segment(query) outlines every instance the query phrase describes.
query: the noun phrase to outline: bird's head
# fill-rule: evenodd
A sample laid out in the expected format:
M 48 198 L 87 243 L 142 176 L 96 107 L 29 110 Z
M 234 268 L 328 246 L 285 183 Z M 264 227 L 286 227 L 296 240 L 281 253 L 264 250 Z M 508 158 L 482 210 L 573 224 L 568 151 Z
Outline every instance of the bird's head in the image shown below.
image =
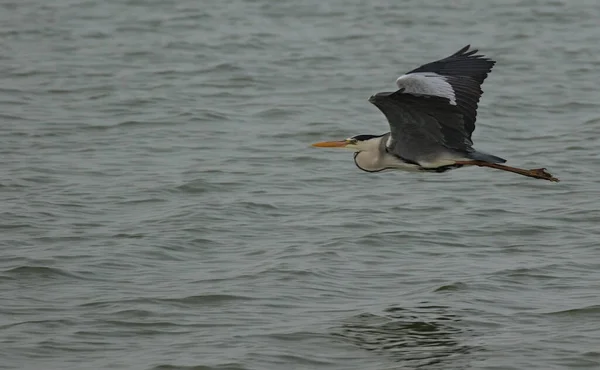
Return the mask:
M 362 151 L 369 151 L 376 150 L 379 146 L 380 139 L 383 135 L 358 135 L 339 141 L 329 141 L 319 142 L 311 145 L 315 147 L 340 148 L 344 148 L 359 152 Z

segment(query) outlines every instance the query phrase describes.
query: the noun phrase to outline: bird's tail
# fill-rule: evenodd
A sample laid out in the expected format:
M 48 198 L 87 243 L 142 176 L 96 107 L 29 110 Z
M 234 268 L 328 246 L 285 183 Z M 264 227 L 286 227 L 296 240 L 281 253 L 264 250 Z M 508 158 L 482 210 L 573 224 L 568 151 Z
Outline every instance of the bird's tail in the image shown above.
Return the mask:
M 482 152 L 474 150 L 466 155 L 471 159 L 473 160 L 486 162 L 491 163 L 505 163 L 506 161 L 505 159 L 489 154 Z

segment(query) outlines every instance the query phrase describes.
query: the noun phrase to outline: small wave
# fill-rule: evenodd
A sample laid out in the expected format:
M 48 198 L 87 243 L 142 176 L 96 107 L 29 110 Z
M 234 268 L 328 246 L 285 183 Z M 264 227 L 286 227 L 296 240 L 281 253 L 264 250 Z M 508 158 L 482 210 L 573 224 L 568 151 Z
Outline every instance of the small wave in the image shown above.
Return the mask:
M 335 43 L 347 41 L 362 40 L 367 40 L 371 38 L 366 34 L 362 33 L 358 34 L 359 33 L 355 34 L 341 36 L 337 36 L 325 37 L 324 40 L 329 42 L 333 42 Z
M 213 366 L 203 365 L 176 365 L 166 364 L 154 366 L 149 370 L 246 370 L 246 368 L 240 364 L 236 363 L 223 363 L 225 364 L 211 365 Z
M 565 310 L 550 312 L 545 313 L 545 315 L 556 316 L 561 316 L 580 317 L 578 318 L 585 317 L 591 317 L 591 316 L 595 317 L 600 318 L 600 305 L 594 305 L 590 306 L 579 308 Z
M 193 180 L 183 184 L 175 187 L 177 191 L 190 194 L 199 194 L 207 192 L 216 191 L 221 191 L 222 187 L 218 184 L 210 183 L 202 179 L 196 179 L 198 180 Z
M 163 303 L 187 307 L 195 305 L 220 304 L 228 302 L 254 300 L 255 298 L 247 296 L 228 294 L 208 293 L 206 294 L 202 294 L 177 298 L 160 298 L 152 297 L 128 299 L 95 301 L 84 303 L 79 306 L 84 307 L 105 307 L 103 308 L 113 307 L 119 305 L 144 304 L 163 304 Z
M 84 129 L 92 131 L 105 131 L 117 128 L 126 128 L 133 127 L 131 128 L 143 127 L 170 126 L 180 124 L 176 121 L 170 121 L 166 119 L 163 121 L 140 121 L 134 120 L 124 121 L 116 123 L 100 124 L 93 124 L 82 126 L 80 126 Z
M 223 62 L 224 63 L 220 63 L 210 66 L 199 71 L 199 73 L 218 72 L 238 72 L 243 71 L 243 69 L 236 65 L 231 63 Z
M 19 121 L 33 121 L 33 120 L 20 116 L 12 115 L 8 114 L 0 113 L 0 119 L 4 120 Z
M 132 205 L 146 203 L 158 203 L 165 202 L 165 199 L 152 197 L 152 198 L 137 199 L 131 200 L 127 200 L 119 202 L 118 204 L 125 205 Z
M 116 238 L 133 239 L 141 239 L 147 236 L 145 235 L 147 234 L 137 233 L 120 233 L 112 235 L 112 237 Z
M 529 278 L 534 279 L 542 279 L 547 280 L 554 279 L 558 279 L 561 277 L 556 275 L 557 271 L 563 267 L 557 264 L 550 264 L 542 266 L 527 268 L 522 267 L 518 268 L 506 269 L 494 272 L 491 274 L 497 276 L 504 277 L 508 277 L 516 280 Z
M 173 123 L 164 121 L 164 122 L 141 121 L 139 121 L 135 120 L 131 120 L 129 121 L 125 121 L 121 122 L 114 126 L 123 127 L 128 127 L 147 126 L 158 126 L 173 125 L 171 124 Z
M 183 255 L 177 255 L 176 252 L 169 252 L 169 250 L 173 251 L 175 249 L 163 246 L 161 249 L 151 250 L 145 252 L 144 255 L 150 258 L 153 258 L 157 260 L 168 261 L 184 261 L 188 260 L 187 256 Z
M 31 324 L 36 325 L 42 326 L 46 328 L 52 328 L 67 327 L 71 326 L 76 325 L 76 322 L 72 320 L 62 319 L 51 319 L 47 320 L 33 320 L 18 322 L 13 323 L 4 325 L 0 325 L 0 330 L 8 329 L 12 327 Z
M 467 286 L 466 284 L 460 282 L 456 282 L 448 285 L 444 285 L 434 290 L 434 292 L 438 292 L 457 291 L 464 290 L 468 287 Z
M 591 119 L 590 119 L 584 122 L 583 124 L 586 125 L 594 125 L 600 124 L 600 117 L 595 118 Z
M 313 354 L 310 358 L 308 355 L 283 354 L 277 356 L 278 360 L 279 360 L 285 363 L 295 364 L 300 366 L 304 365 L 305 366 L 316 368 L 317 367 L 326 366 L 330 366 L 334 364 L 334 362 L 322 359 L 318 359 Z
M 240 202 L 236 203 L 240 206 L 242 206 L 245 208 L 256 210 L 276 210 L 279 208 L 276 206 L 271 204 L 265 203 L 260 203 L 248 201 L 244 201 L 246 202 Z
M 188 333 L 188 330 L 178 330 L 187 326 L 176 322 L 160 320 L 155 321 L 144 319 L 144 321 L 131 321 L 131 317 L 126 320 L 122 320 L 116 319 L 104 320 L 103 323 L 112 325 L 123 328 L 130 328 L 142 330 L 144 333 L 151 334 L 161 334 L 167 332 L 172 334 L 183 333 Z M 84 332 L 82 331 L 77 333 L 80 334 Z
M 9 277 L 19 279 L 29 278 L 48 279 L 54 279 L 66 277 L 73 278 L 82 278 L 77 274 L 71 273 L 65 270 L 58 268 L 42 266 L 19 266 L 4 271 L 3 273 Z
M 122 310 L 110 313 L 111 316 L 124 316 L 130 318 L 138 318 L 145 317 L 143 318 L 154 316 L 157 314 L 147 310 L 137 309 L 124 309 L 126 310 Z
M 301 113 L 301 111 L 297 109 L 296 110 L 292 109 L 276 108 L 267 108 L 269 109 L 262 110 L 254 114 L 255 116 L 265 118 L 287 118 Z
M 113 34 L 106 32 L 101 31 L 96 31 L 93 30 L 91 31 L 82 32 L 79 36 L 85 39 L 107 39 L 113 36 L 111 35 Z
M 203 294 L 199 295 L 195 295 L 186 297 L 178 298 L 172 298 L 160 299 L 160 301 L 170 303 L 187 306 L 192 305 L 220 304 L 222 303 L 236 301 L 242 301 L 253 300 L 254 298 L 248 296 L 225 294 Z
M 188 20 L 195 21 L 207 21 L 214 18 L 214 15 L 207 12 L 206 13 L 202 12 L 198 13 L 198 9 L 195 7 L 185 7 L 185 5 L 181 5 L 183 6 L 179 8 L 179 12 L 174 15 L 169 16 L 168 21 L 174 25 L 170 27 L 176 27 L 177 24 L 183 24 L 186 26 L 184 21 Z
M 211 246 L 222 247 L 225 245 L 224 244 L 216 240 L 211 239 L 207 238 L 198 237 L 190 240 L 189 244 L 193 246 L 199 246 L 197 245 L 206 246 Z M 197 231 L 197 228 L 191 228 L 189 229 L 184 229 L 184 231 Z M 173 248 L 168 248 L 171 249 L 175 249 Z
M 198 115 L 194 115 L 193 120 L 202 121 L 219 121 L 228 120 L 229 118 L 227 115 L 221 112 L 216 111 L 212 110 L 202 110 Z
M 32 226 L 32 224 L 24 223 L 14 223 L 10 224 L 6 223 L 1 225 L 0 226 L 0 230 L 20 229 L 24 228 L 28 228 Z

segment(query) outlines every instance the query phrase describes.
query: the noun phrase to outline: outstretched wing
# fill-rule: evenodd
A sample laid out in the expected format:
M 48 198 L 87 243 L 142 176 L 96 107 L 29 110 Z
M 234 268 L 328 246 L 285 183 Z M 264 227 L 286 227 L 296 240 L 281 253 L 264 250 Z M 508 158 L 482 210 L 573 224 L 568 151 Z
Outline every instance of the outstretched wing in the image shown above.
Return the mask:
M 470 141 L 471 135 L 475 128 L 478 104 L 482 93 L 481 85 L 491 71 L 496 62 L 481 55 L 475 55 L 479 50 L 469 50 L 469 44 L 457 52 L 450 56 L 440 60 L 426 64 L 407 73 L 396 80 L 397 87 L 409 93 L 432 95 L 443 97 L 449 100 L 450 104 L 457 106 L 459 111 L 463 116 L 464 128 Z
M 448 98 L 431 95 L 408 93 L 402 89 L 395 92 L 384 92 L 376 94 L 368 100 L 379 108 L 386 117 L 390 126 L 391 135 L 386 144 L 387 151 L 407 161 L 419 164 L 432 163 L 449 153 L 464 153 L 472 150 L 469 135 L 465 130 L 463 116 L 456 105 L 451 105 Z

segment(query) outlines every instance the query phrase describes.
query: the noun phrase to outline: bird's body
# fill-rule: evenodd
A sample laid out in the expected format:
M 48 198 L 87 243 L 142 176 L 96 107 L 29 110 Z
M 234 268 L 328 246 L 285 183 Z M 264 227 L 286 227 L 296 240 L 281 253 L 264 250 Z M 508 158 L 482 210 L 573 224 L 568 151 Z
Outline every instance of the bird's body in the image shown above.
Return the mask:
M 398 91 L 377 93 L 368 99 L 387 117 L 391 132 L 381 135 L 358 135 L 342 141 L 322 142 L 313 145 L 319 147 L 342 147 L 355 150 L 354 161 L 359 169 L 369 172 L 378 172 L 389 169 L 412 171 L 443 172 L 468 165 L 491 167 L 524 175 L 554 181 L 558 181 L 543 169 L 525 170 L 501 165 L 505 159 L 473 149 L 471 135 L 474 130 L 479 100 L 482 94 L 481 86 L 496 62 L 481 55 L 476 55 L 477 50 L 469 50 L 470 46 L 466 46 L 451 56 L 422 66 L 407 73 L 396 80 Z

